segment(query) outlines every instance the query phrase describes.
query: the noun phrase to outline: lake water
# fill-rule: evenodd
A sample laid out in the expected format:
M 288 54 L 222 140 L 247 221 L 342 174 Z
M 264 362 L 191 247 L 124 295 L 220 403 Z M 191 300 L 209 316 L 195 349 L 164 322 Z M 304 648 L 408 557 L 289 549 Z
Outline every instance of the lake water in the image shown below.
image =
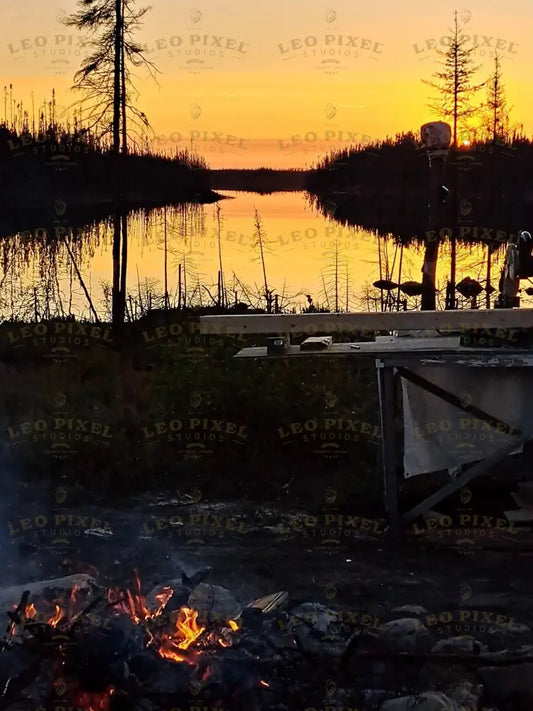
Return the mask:
M 216 296 L 219 265 L 221 260 L 229 301 L 241 300 L 264 307 L 264 275 L 254 224 L 256 208 L 261 219 L 266 279 L 269 288 L 279 295 L 281 307 L 298 309 L 308 305 L 306 295 L 310 295 L 314 303 L 335 310 L 372 310 L 379 307 L 379 293 L 371 283 L 387 274 L 397 281 L 400 255 L 392 240 L 378 240 L 374 234 L 365 230 L 345 227 L 325 217 L 309 204 L 303 192 L 289 192 L 264 195 L 241 192 L 225 192 L 226 199 L 219 202 L 221 226 L 218 230 L 215 205 L 193 205 L 154 211 L 147 215 L 133 214 L 129 217 L 128 306 L 134 314 L 149 301 L 154 308 L 165 291 L 165 260 L 170 305 L 177 304 L 178 276 L 180 263 L 189 303 L 209 305 Z M 0 305 L 2 318 L 46 316 L 71 313 L 81 317 L 91 318 L 88 301 L 73 263 L 74 259 L 99 316 L 103 318 L 109 314 L 109 288 L 112 277 L 112 228 L 101 223 L 85 230 L 68 246 L 63 242 L 48 242 L 22 235 L 15 235 L 3 241 L 0 283 Z M 485 276 L 486 248 L 458 249 L 457 281 L 466 276 L 483 280 Z M 419 248 L 405 248 L 403 252 L 401 281 L 421 281 L 423 253 Z M 450 267 L 449 247 L 441 246 L 438 270 L 439 305 L 443 306 L 445 286 Z M 502 253 L 493 259 L 492 281 L 496 287 L 502 259 Z M 407 305 L 414 307 L 417 301 L 411 298 Z

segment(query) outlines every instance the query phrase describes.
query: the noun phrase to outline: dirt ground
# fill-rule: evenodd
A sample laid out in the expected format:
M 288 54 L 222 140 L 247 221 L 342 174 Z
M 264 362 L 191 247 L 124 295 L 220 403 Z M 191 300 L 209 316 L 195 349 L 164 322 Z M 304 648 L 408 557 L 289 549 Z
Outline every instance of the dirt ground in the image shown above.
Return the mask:
M 135 568 L 139 571 L 144 592 L 181 576 L 182 570 L 188 575 L 210 566 L 208 582 L 227 587 L 243 605 L 265 594 L 286 590 L 292 601 L 315 601 L 336 609 L 368 613 L 382 620 L 403 616 L 392 611 L 398 606 L 421 606 L 431 615 L 459 609 L 490 611 L 529 626 L 533 623 L 530 598 L 533 569 L 529 562 L 533 553 L 518 550 L 490 551 L 475 547 L 462 550 L 434 549 L 418 541 L 393 540 L 374 523 L 374 531 L 345 526 L 323 529 L 319 515 L 316 522 L 308 513 L 253 506 L 238 502 L 223 504 L 166 502 L 147 497 L 117 508 L 89 505 L 43 508 L 39 503 L 13 504 L 6 513 L 7 527 L 2 537 L 1 556 L 4 585 L 41 580 L 80 571 L 93 573 L 101 585 L 129 585 Z

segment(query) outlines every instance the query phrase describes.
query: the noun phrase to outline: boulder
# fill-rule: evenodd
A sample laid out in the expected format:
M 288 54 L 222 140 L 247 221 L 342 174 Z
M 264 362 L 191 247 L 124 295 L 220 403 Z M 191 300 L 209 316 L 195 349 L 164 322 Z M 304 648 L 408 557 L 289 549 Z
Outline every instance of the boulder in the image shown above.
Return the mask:
M 338 614 L 322 604 L 308 602 L 310 603 L 303 603 L 292 609 L 290 613 L 291 620 L 293 627 L 297 628 L 307 627 L 323 634 L 326 634 L 336 627 L 338 619 Z
M 429 691 L 415 695 L 386 700 L 380 707 L 380 711 L 459 711 L 459 707 L 455 701 L 441 692 Z
M 507 624 L 498 625 L 491 629 L 487 635 L 487 644 L 490 651 L 495 651 L 517 647 L 531 640 L 531 631 L 529 627 L 523 624 L 517 623 L 505 623 Z
M 198 618 L 203 621 L 224 623 L 231 619 L 235 620 L 241 616 L 242 612 L 241 606 L 229 590 L 220 586 L 203 583 L 199 583 L 192 591 L 188 599 L 188 606 L 199 612 Z
M 496 703 L 507 704 L 513 704 L 513 708 L 520 708 L 520 705 L 528 704 L 528 708 L 533 708 L 533 663 L 524 662 L 515 665 L 503 666 L 490 666 L 480 667 L 478 672 L 485 686 L 489 698 Z
M 467 635 L 463 635 L 440 640 L 432 647 L 431 652 L 435 654 L 454 654 L 477 655 L 488 651 L 487 647 L 479 642 L 474 637 Z
M 383 624 L 379 627 L 378 634 L 379 638 L 389 650 L 397 652 L 418 653 L 426 653 L 430 651 L 434 643 L 434 638 L 430 632 L 418 619 L 408 618 L 400 618 Z
M 394 613 L 400 613 L 405 618 L 413 617 L 418 618 L 428 614 L 428 611 L 424 607 L 416 605 L 403 605 L 403 606 L 395 608 L 391 611 Z

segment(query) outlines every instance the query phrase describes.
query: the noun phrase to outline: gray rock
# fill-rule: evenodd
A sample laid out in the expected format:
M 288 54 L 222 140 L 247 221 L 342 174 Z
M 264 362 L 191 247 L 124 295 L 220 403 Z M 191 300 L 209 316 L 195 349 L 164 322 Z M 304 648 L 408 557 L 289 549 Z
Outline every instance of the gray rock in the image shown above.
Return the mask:
M 487 695 L 497 703 L 512 703 L 514 707 L 519 705 L 519 703 L 529 703 L 529 708 L 533 707 L 533 663 L 523 663 L 509 666 L 488 666 L 479 668 L 479 674 L 486 688 Z
M 409 617 L 420 617 L 428 614 L 427 610 L 424 607 L 416 605 L 402 605 L 404 606 L 394 608 L 392 611 L 394 613 L 401 613 L 404 618 Z
M 456 702 L 461 708 L 472 709 L 478 709 L 480 703 L 480 699 L 483 692 L 483 685 L 479 684 L 475 679 L 464 676 L 461 678 L 457 678 L 454 682 L 442 687 L 442 691 L 450 698 Z
M 456 702 L 441 692 L 427 691 L 414 696 L 401 697 L 385 701 L 380 707 L 380 711 L 460 711 Z
M 479 642 L 474 637 L 467 635 L 463 635 L 440 640 L 432 647 L 431 652 L 435 654 L 457 654 L 476 655 L 488 651 L 487 647 Z
M 337 613 L 318 603 L 303 603 L 292 610 L 290 614 L 290 624 L 299 646 L 309 654 L 322 657 L 325 662 L 333 662 L 340 659 L 345 649 L 346 643 L 345 635 L 341 634 Z
M 434 639 L 430 632 L 419 620 L 411 618 L 401 618 L 385 623 L 379 627 L 378 634 L 379 638 L 389 650 L 398 652 L 421 653 L 425 653 L 430 651 L 434 643 Z
M 337 613 L 323 605 L 318 603 L 304 603 L 292 609 L 290 614 L 292 625 L 299 628 L 305 627 L 313 629 L 323 634 L 327 634 L 336 625 L 338 618 Z
M 487 665 L 488 667 L 493 659 L 496 662 L 503 660 L 511 660 L 515 659 L 517 660 L 527 657 L 533 657 L 533 645 L 521 645 L 512 650 L 499 650 L 495 652 L 491 652 L 483 656 L 487 659 Z
M 495 627 L 490 630 L 487 635 L 487 644 L 490 651 L 496 651 L 506 649 L 513 648 L 531 639 L 531 629 L 525 625 L 518 623 L 506 623 Z
M 200 620 L 223 623 L 230 619 L 234 620 L 240 617 L 242 613 L 242 607 L 234 597 L 230 591 L 220 586 L 201 583 L 192 590 L 188 600 L 188 606 L 198 611 Z
M 162 592 L 165 587 L 169 587 L 174 591 L 180 591 L 185 589 L 182 584 L 181 579 L 171 579 L 164 584 L 156 585 L 146 596 L 146 601 L 148 609 L 151 610 L 157 609 L 159 607 L 160 603 L 156 596 Z

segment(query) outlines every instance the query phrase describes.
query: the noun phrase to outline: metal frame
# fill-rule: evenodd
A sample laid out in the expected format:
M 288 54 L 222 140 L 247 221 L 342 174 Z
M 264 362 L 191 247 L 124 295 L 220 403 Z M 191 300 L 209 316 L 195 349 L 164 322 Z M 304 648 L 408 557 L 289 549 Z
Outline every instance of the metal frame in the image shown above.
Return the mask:
M 242 349 L 235 357 L 244 358 L 341 357 L 369 357 L 374 359 L 377 373 L 381 430 L 381 459 L 383 474 L 385 504 L 391 532 L 398 533 L 402 525 L 410 522 L 475 478 L 483 474 L 531 438 L 505 422 L 473 405 L 465 405 L 454 395 L 409 370 L 413 364 L 426 366 L 486 368 L 533 367 L 533 351 L 523 348 L 472 348 L 460 346 L 458 338 L 440 336 L 436 338 L 384 338 L 374 342 L 334 344 L 327 349 L 316 351 L 300 351 L 299 346 L 292 345 L 283 353 L 267 356 L 267 348 L 255 347 Z M 434 395 L 502 431 L 516 437 L 515 441 L 466 469 L 463 473 L 402 515 L 398 503 L 399 462 L 396 427 L 396 414 L 399 410 L 396 389 L 398 377 L 404 377 Z M 497 309 L 489 310 L 434 312 L 424 311 L 410 312 L 335 314 L 265 315 L 201 317 L 200 328 L 202 333 L 256 333 L 260 334 L 325 333 L 371 329 L 375 330 L 429 328 L 464 330 L 499 328 L 506 329 L 533 328 L 533 309 Z
M 382 442 L 382 459 L 385 501 L 391 532 L 398 534 L 402 525 L 410 523 L 474 479 L 487 473 L 494 466 L 531 438 L 507 423 L 473 405 L 463 404 L 459 398 L 411 371 L 405 366 L 398 367 L 391 359 L 386 360 L 378 358 L 376 362 L 378 380 Z M 501 448 L 487 457 L 469 466 L 462 474 L 446 484 L 405 513 L 400 514 L 398 504 L 399 462 L 394 414 L 399 410 L 396 394 L 397 379 L 402 377 L 414 383 L 426 391 L 485 422 L 504 433 L 516 437 L 515 441 Z M 478 358 L 475 362 L 469 361 L 465 365 L 472 367 L 483 367 Z M 426 365 L 435 365 L 435 363 L 426 361 Z M 487 357 L 494 361 L 494 355 Z M 533 363 L 527 363 L 531 367 Z

